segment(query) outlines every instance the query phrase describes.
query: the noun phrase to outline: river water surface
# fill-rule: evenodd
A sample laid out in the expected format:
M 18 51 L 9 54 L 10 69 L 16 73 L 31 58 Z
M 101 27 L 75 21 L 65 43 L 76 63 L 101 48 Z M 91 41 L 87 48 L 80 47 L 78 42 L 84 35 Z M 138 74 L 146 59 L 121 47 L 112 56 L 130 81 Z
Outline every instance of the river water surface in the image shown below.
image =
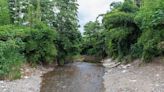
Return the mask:
M 65 65 L 67 66 L 61 67 L 56 67 L 54 70 L 54 71 L 48 73 L 43 76 L 43 80 L 41 90 L 41 92 L 104 92 L 103 78 L 104 72 L 104 67 L 101 65 L 88 63 L 80 62 L 74 62 L 76 63 Z

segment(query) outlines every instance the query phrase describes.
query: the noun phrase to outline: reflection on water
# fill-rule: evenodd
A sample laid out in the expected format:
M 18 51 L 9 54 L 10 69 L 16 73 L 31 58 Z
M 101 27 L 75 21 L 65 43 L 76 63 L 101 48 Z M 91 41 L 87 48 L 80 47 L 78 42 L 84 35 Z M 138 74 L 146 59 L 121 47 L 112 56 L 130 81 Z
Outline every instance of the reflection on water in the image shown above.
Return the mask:
M 76 62 L 76 63 L 65 65 L 67 66 L 62 67 L 58 67 L 53 71 L 48 73 L 43 76 L 43 81 L 42 83 L 41 92 L 104 92 L 103 80 L 104 68 L 100 65 L 93 64 L 81 62 Z

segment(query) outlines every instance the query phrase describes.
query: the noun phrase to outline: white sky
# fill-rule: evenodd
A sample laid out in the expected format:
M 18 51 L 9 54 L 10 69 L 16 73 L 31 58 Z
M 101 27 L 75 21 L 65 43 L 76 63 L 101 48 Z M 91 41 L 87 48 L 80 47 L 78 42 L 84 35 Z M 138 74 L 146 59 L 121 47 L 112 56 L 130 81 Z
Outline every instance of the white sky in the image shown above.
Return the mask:
M 95 21 L 96 17 L 100 14 L 103 14 L 107 12 L 107 10 L 111 9 L 109 7 L 110 3 L 116 1 L 114 2 L 121 1 L 123 0 L 77 0 L 79 5 L 79 11 L 78 9 L 79 14 L 78 12 L 79 21 L 81 26 L 80 31 L 83 32 L 83 27 L 87 22 L 91 21 Z

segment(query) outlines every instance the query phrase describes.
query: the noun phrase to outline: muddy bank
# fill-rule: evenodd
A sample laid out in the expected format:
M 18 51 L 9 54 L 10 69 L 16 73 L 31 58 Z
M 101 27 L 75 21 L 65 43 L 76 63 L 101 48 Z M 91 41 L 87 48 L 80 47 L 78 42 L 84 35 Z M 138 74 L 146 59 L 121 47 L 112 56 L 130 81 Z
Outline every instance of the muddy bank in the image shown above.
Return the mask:
M 17 80 L 11 81 L 0 81 L 0 92 L 40 92 L 41 80 L 42 82 L 41 76 L 46 73 L 53 70 L 53 68 L 51 67 L 47 68 L 41 67 L 43 66 L 39 66 L 36 68 L 29 68 L 31 67 L 24 65 L 26 66 L 23 66 L 22 70 L 22 74 L 23 74 L 22 78 Z
M 146 64 L 141 63 L 141 61 L 137 60 L 132 63 L 131 63 L 127 65 L 123 65 L 118 63 L 114 63 L 111 59 L 108 59 L 103 61 L 104 63 L 103 65 L 106 67 L 105 74 L 103 78 L 104 78 L 104 85 L 106 89 L 105 92 L 164 92 L 164 58 L 158 58 L 160 59 L 155 59 L 152 63 Z

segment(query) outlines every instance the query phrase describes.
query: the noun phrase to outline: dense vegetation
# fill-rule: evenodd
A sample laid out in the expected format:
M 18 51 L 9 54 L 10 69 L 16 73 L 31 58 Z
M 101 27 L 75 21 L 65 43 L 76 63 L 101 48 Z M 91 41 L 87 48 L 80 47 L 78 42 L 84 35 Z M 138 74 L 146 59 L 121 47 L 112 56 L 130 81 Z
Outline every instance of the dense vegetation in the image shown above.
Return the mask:
M 56 60 L 58 65 L 62 65 L 66 61 L 76 55 L 90 55 L 103 58 L 109 56 L 120 61 L 127 61 L 138 58 L 144 61 L 150 61 L 153 57 L 162 56 L 164 55 L 164 2 L 161 0 L 126 0 L 123 2 L 113 2 L 110 6 L 110 11 L 105 14 L 101 14 L 95 21 L 91 21 L 87 23 L 84 27 L 84 33 L 82 36 L 78 30 L 79 25 L 78 24 L 77 13 L 78 5 L 76 0 L 0 0 L 0 79 L 13 79 L 21 77 L 20 70 L 22 63 L 28 63 L 33 65 L 51 63 Z M 98 19 L 99 17 L 103 17 L 102 23 Z
M 0 0 L 0 13 L 1 11 L 0 18 L 0 79 L 6 79 L 4 78 L 13 79 L 18 78 L 21 76 L 20 72 L 21 64 L 25 63 L 29 63 L 33 65 L 44 63 L 44 64 L 48 63 L 52 63 L 54 61 L 58 61 L 59 66 L 60 65 L 64 62 L 66 57 L 70 57 L 79 53 L 79 45 L 81 38 L 80 32 L 78 31 L 77 8 L 78 4 L 77 4 L 76 0 Z
M 130 61 L 133 59 L 139 58 L 142 60 L 148 62 L 149 60 L 150 62 L 153 57 L 162 56 L 164 55 L 164 29 L 163 25 L 164 19 L 164 4 L 162 0 L 126 0 L 123 2 L 113 2 L 111 5 L 111 11 L 104 14 L 102 24 L 101 23 L 97 23 L 97 21 L 87 23 L 85 26 L 84 38 L 83 51 L 84 52 L 89 55 L 95 55 L 102 56 L 101 52 L 103 52 L 103 55 L 107 54 L 109 56 L 120 61 Z M 89 40 L 84 40 L 87 39 Z
M 101 23 L 100 24 L 97 20 L 94 22 L 91 21 L 87 23 L 84 27 L 85 32 L 84 33 L 83 35 L 82 48 L 81 54 L 90 55 L 98 56 L 102 58 L 103 58 L 107 55 L 105 51 L 106 49 L 105 42 L 105 38 L 104 29 Z

